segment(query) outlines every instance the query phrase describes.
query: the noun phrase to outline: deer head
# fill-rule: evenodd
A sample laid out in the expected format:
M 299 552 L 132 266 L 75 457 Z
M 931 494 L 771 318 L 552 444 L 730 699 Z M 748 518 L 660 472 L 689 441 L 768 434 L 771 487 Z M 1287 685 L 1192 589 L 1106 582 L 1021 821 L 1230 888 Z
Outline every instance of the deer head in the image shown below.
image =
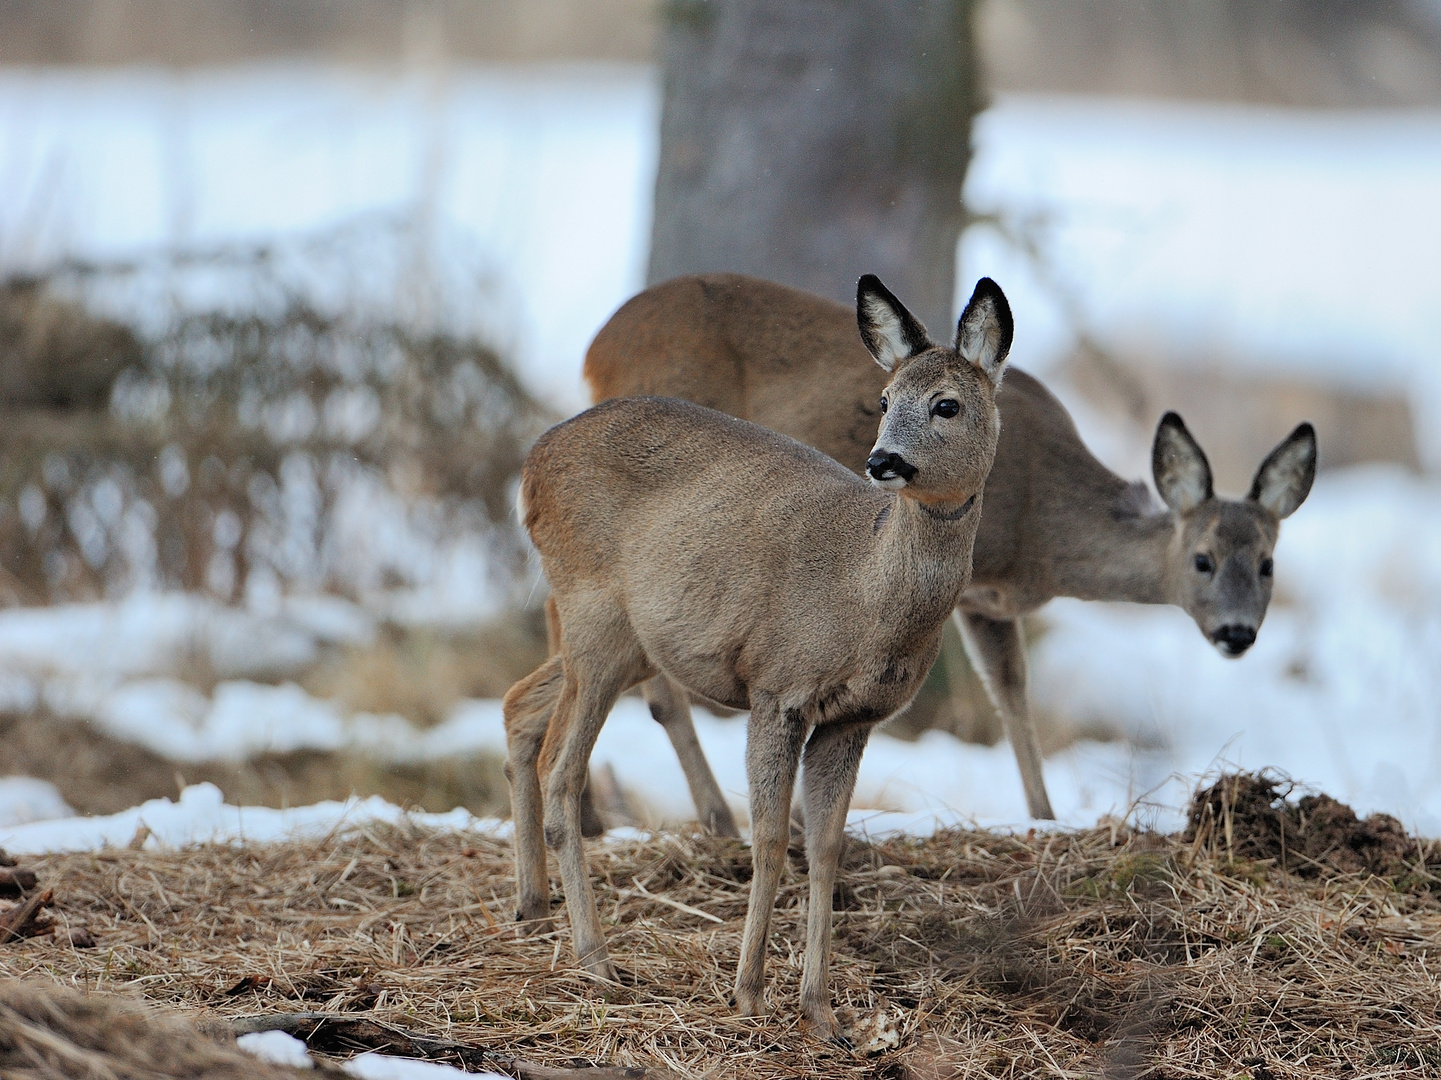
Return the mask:
M 879 401 L 883 415 L 877 440 L 866 465 L 871 482 L 915 499 L 940 513 L 960 515 L 970 511 L 991 468 L 999 434 L 999 417 L 994 400 L 1014 334 L 1010 307 L 1000 287 L 989 278 L 981 278 L 959 321 L 953 345 L 945 347 L 932 341 L 924 327 L 873 274 L 859 281 L 857 308 L 861 337 L 876 362 L 892 376 Z
M 1312 424 L 1302 423 L 1267 456 L 1258 469 L 1247 497 L 1240 500 L 1218 498 L 1213 492 L 1211 471 L 1206 456 L 1175 412 L 1167 412 L 1158 425 L 1152 453 L 1153 474 L 1159 494 L 1178 519 L 1168 575 L 1173 601 L 1192 616 L 1203 633 L 1226 658 L 1238 658 L 1253 644 L 1273 593 L 1273 552 L 1281 521 L 1297 509 L 1307 496 L 1314 480 L 1317 456 L 1316 436 Z

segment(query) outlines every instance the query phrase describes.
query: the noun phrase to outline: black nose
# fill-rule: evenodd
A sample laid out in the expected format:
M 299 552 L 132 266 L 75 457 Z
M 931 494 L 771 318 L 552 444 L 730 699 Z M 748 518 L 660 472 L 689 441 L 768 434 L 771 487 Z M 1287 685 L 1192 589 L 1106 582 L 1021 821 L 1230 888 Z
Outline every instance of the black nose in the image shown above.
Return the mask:
M 1257 635 L 1256 628 L 1239 624 L 1231 624 L 1220 627 L 1213 636 L 1213 641 L 1222 647 L 1228 655 L 1234 657 L 1239 656 L 1247 650 L 1255 641 Z
M 915 476 L 918 470 L 897 453 L 876 451 L 869 456 L 867 463 L 867 470 L 872 478 L 879 481 L 897 477 L 908 482 Z

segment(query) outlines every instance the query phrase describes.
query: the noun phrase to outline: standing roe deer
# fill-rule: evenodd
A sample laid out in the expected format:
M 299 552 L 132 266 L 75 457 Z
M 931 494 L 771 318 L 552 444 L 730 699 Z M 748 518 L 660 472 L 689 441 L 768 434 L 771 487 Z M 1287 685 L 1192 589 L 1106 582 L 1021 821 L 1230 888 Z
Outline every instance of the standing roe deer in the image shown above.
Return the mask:
M 760 1013 L 769 920 L 786 854 L 792 789 L 802 757 L 810 899 L 801 1000 L 803 1014 L 824 1037 L 835 1033 L 827 979 L 832 896 L 846 816 L 862 752 L 872 727 L 908 704 L 938 654 L 942 626 L 967 585 L 983 490 L 1000 430 L 994 399 L 1012 337 L 1010 308 L 995 282 L 982 278 L 958 325 L 954 347 L 939 346 L 876 278 L 868 275 L 858 283 L 858 321 L 869 352 L 887 373 L 879 434 L 867 462 L 869 483 L 817 451 L 769 430 L 687 402 L 659 397 L 609 400 L 546 432 L 532 450 L 522 471 L 523 516 L 551 587 L 559 628 L 559 651 L 506 694 L 504 707 L 516 842 L 518 918 L 543 926 L 550 907 L 544 845 L 556 847 L 577 959 L 597 977 L 613 979 L 581 842 L 581 796 L 594 739 L 622 691 L 662 673 L 685 692 L 749 712 L 747 752 L 754 871 L 734 995 L 742 1014 Z
M 1027 705 L 1025 651 L 1018 619 L 1058 596 L 1181 606 L 1226 657 L 1239 657 L 1252 644 L 1270 601 L 1274 547 L 1282 520 L 1304 501 L 1314 477 L 1317 444 L 1311 424 L 1301 424 L 1265 458 L 1244 501 L 1214 497 L 1207 458 L 1174 412 L 1158 425 L 1153 450 L 1153 477 L 1169 511 L 1155 512 L 1143 484 L 1126 482 L 1102 465 L 1085 447 L 1064 407 L 1037 379 L 1012 369 L 996 399 L 1003 425 L 975 549 L 971 583 L 957 607 L 956 620 L 968 653 L 999 712 L 1018 761 L 1031 817 L 1052 818 L 1037 740 Z M 732 273 L 682 277 L 646 290 L 621 307 L 594 338 L 583 368 L 595 401 L 640 393 L 681 397 L 788 434 L 858 471 L 864 471 L 885 380 L 869 360 L 843 305 L 778 284 Z M 698 745 L 685 695 L 659 676 L 643 689 L 678 753 L 703 822 L 734 835 L 734 821 Z

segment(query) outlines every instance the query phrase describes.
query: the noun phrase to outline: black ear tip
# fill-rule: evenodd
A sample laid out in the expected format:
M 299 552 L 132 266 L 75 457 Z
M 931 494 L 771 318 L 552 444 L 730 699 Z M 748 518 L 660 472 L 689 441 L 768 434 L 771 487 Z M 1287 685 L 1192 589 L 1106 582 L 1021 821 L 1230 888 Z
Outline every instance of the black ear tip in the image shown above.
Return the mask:
M 1008 300 L 1000 286 L 991 277 L 981 277 L 977 282 L 970 299 L 966 306 L 967 311 L 979 303 L 989 301 L 1000 325 L 1002 339 L 1001 358 L 1008 354 L 1014 334 L 1014 320 Z
M 885 291 L 885 286 L 875 274 L 866 273 L 858 279 L 857 292 L 858 298 L 870 293 Z
M 973 304 L 983 300 L 990 300 L 1005 319 L 1010 319 L 1010 309 L 1008 301 L 1001 287 L 992 279 L 988 277 L 982 277 L 977 282 L 969 303 Z
M 1158 434 L 1161 429 L 1167 428 L 1185 430 L 1185 425 L 1181 416 L 1173 410 L 1165 412 L 1158 424 Z
M 1314 444 L 1316 441 L 1316 433 L 1313 425 L 1310 421 L 1306 421 L 1299 424 L 1293 432 L 1291 438 L 1304 439 L 1308 440 Z

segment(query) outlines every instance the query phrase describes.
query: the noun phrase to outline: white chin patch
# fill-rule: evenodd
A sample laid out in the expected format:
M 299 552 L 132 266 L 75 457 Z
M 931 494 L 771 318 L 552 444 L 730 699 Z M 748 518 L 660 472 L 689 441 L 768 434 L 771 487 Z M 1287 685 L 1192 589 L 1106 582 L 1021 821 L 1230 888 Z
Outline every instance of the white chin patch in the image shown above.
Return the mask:
M 870 477 L 872 484 L 878 487 L 889 490 L 898 490 L 904 488 L 907 484 L 906 480 L 898 476 L 892 476 L 882 480 L 880 480 Z

